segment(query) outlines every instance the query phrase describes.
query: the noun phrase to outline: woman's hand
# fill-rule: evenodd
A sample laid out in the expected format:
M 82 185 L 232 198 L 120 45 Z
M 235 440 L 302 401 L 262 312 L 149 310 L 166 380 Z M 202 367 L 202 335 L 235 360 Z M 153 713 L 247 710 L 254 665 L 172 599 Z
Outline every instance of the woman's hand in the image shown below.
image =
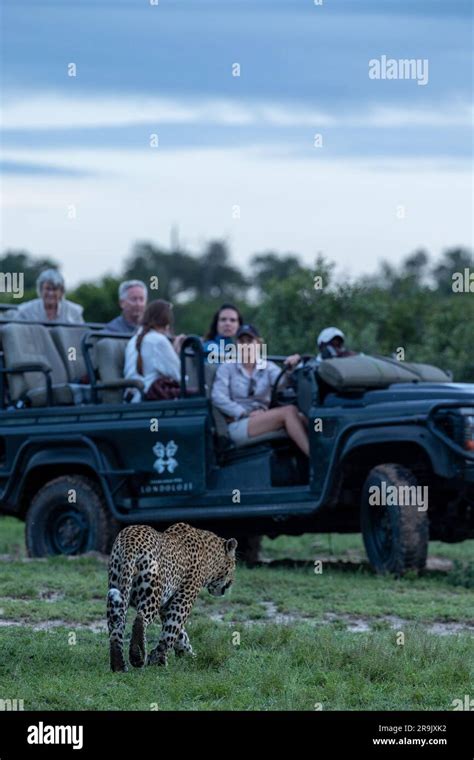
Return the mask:
M 173 346 L 175 350 L 178 355 L 180 354 L 181 348 L 183 342 L 187 336 L 185 334 L 181 334 L 177 336 L 176 335 L 173 341 Z
M 252 417 L 258 416 L 265 413 L 268 410 L 262 409 L 258 409 L 251 411 L 249 415 L 247 416 Z
M 301 361 L 301 357 L 300 355 L 296 353 L 287 357 L 284 363 L 285 366 L 289 369 L 294 369 L 295 366 Z

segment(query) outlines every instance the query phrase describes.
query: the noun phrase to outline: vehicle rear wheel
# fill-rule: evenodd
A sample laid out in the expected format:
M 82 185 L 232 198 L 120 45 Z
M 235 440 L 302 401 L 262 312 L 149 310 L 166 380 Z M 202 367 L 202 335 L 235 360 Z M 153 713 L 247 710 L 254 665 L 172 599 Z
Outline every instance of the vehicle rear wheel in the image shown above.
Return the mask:
M 61 476 L 45 484 L 34 496 L 26 516 L 25 536 L 28 554 L 32 557 L 40 557 L 52 555 L 76 555 L 91 551 L 107 553 L 110 549 L 113 538 L 117 531 L 115 522 L 109 514 L 97 485 L 87 477 L 78 476 Z
M 250 566 L 257 564 L 260 560 L 260 554 L 262 538 L 260 535 L 248 535 L 250 536 L 239 537 L 238 542 L 237 557 Z
M 390 572 L 400 576 L 409 569 L 422 570 L 426 564 L 429 536 L 429 524 L 427 511 L 424 505 L 410 503 L 402 505 L 397 504 L 391 505 L 377 503 L 376 494 L 391 493 L 397 493 L 389 486 L 395 486 L 399 495 L 400 488 L 417 486 L 418 482 L 413 473 L 406 467 L 396 464 L 385 464 L 374 467 L 370 472 L 362 488 L 361 513 L 361 529 L 367 555 L 372 566 L 379 573 Z

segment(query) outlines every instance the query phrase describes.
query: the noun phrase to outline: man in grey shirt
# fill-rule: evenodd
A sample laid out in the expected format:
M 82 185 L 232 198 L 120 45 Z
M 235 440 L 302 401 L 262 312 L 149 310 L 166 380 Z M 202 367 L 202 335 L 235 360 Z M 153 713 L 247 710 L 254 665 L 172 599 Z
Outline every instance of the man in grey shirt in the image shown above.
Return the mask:
M 122 313 L 105 325 L 105 330 L 112 332 L 134 334 L 140 325 L 147 303 L 147 287 L 141 280 L 130 280 L 121 283 L 118 290 L 119 303 Z

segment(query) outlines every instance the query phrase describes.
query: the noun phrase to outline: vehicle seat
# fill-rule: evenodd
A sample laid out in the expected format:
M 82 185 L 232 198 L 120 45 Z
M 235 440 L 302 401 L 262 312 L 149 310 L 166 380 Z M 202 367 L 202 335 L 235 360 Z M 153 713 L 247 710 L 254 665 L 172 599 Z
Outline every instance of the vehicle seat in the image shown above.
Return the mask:
M 99 377 L 99 382 L 113 387 L 106 389 L 100 391 L 100 399 L 105 403 L 121 403 L 123 399 L 123 393 L 126 388 L 137 387 L 139 382 L 124 378 L 124 373 L 125 351 L 128 343 L 128 339 L 103 338 L 97 341 L 94 353 L 95 361 L 97 365 Z
M 215 433 L 219 442 L 219 448 L 228 448 L 231 444 L 231 440 L 228 434 L 227 423 L 225 418 L 221 411 L 218 409 L 211 403 L 211 410 Z M 204 368 L 204 372 L 206 396 L 210 401 L 211 395 L 212 387 L 219 364 L 210 364 L 205 360 Z
M 297 370 L 297 404 L 299 411 L 307 417 L 309 417 L 311 407 L 318 397 L 318 388 L 314 374 L 315 371 L 313 366 L 307 365 Z
M 77 383 L 87 375 L 87 369 L 82 351 L 81 342 L 84 335 L 89 332 L 89 328 L 85 327 L 70 327 L 56 326 L 51 329 L 51 336 L 64 364 L 69 382 L 73 383 Z
M 206 361 L 204 363 L 204 373 L 206 394 L 207 398 L 211 399 L 211 393 L 212 387 L 217 370 L 219 366 L 218 364 L 211 364 Z
M 200 356 L 195 354 L 191 354 L 189 355 L 185 355 L 184 360 L 184 368 L 185 380 L 186 396 L 199 395 L 199 380 L 198 363 L 200 360 Z
M 50 371 L 53 403 L 61 405 L 85 402 L 88 387 L 68 382 L 67 372 L 49 331 L 45 326 L 27 324 L 12 323 L 2 326 L 2 339 L 5 368 L 19 371 L 8 375 L 8 383 L 12 402 L 16 403 L 23 400 L 30 402 L 32 406 L 47 406 L 46 378 L 44 373 L 33 371 L 20 371 L 29 365 L 36 365 Z

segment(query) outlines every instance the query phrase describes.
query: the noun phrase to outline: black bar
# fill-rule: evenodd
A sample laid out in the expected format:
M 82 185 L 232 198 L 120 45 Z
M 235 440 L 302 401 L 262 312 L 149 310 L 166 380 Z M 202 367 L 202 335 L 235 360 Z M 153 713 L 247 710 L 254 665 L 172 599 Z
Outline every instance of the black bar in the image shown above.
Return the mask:
M 198 356 L 198 374 L 199 396 L 205 396 L 204 356 L 204 352 L 201 339 L 195 335 L 188 335 L 182 344 L 180 353 L 181 371 L 181 395 L 186 398 L 187 394 L 186 381 L 185 377 L 186 375 L 186 362 L 185 364 L 186 357 Z M 191 353 L 186 353 L 187 349 L 191 349 Z
M 0 324 L 7 324 L 14 323 L 12 324 L 38 325 L 42 325 L 46 327 L 64 327 L 81 329 L 90 328 L 100 330 L 104 328 L 104 323 L 86 322 L 79 323 L 73 322 L 44 321 L 34 320 L 12 319 L 1 319 Z
M 290 741 L 294 748 L 291 754 L 303 754 L 303 742 L 307 743 L 310 757 L 351 758 L 355 757 L 446 758 L 460 760 L 472 760 L 472 712 L 452 711 L 342 712 L 338 711 L 276 712 L 209 712 L 160 712 L 158 700 L 156 708 L 141 712 L 0 712 L 0 751 L 2 760 L 16 760 L 20 757 L 75 757 L 74 745 L 78 748 L 77 757 L 95 758 L 103 753 L 105 744 L 107 758 L 124 758 L 131 749 L 134 757 L 143 748 L 163 746 L 164 736 L 175 743 L 178 756 L 205 750 L 216 743 L 216 732 L 223 741 L 219 743 L 221 749 L 236 742 L 236 731 L 248 731 L 248 742 L 266 758 Z M 45 743 L 45 737 L 61 739 L 61 733 L 70 743 Z M 163 674 L 157 669 L 157 681 L 163 681 Z M 55 727 L 63 727 L 61 732 L 55 733 Z M 153 752 L 145 752 L 143 756 L 154 756 Z M 123 676 L 115 676 L 118 685 Z

